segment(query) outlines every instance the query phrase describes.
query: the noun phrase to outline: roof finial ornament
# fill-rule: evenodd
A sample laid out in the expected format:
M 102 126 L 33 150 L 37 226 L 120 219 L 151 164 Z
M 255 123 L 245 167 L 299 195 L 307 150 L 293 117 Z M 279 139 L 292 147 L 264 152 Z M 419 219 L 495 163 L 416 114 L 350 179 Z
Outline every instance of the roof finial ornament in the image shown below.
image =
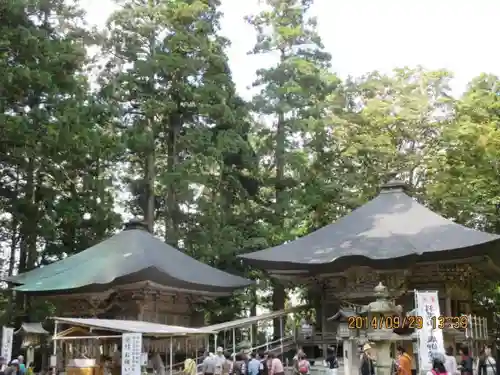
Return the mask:
M 128 222 L 124 224 L 124 229 L 122 230 L 144 230 L 149 232 L 149 230 L 147 224 L 142 220 L 137 218 L 133 218 Z
M 387 172 L 388 182 L 382 185 L 381 188 L 381 193 L 392 192 L 396 192 L 407 191 L 408 187 L 408 186 L 400 177 L 400 173 L 393 171 L 392 171 L 388 173 Z

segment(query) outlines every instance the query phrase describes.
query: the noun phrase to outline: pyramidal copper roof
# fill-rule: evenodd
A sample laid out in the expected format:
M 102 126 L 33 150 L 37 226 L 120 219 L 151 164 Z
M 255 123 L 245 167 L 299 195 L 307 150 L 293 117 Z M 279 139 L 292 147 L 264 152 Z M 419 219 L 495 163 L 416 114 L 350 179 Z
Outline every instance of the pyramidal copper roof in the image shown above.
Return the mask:
M 278 246 L 240 256 L 246 262 L 257 267 L 270 270 L 314 270 L 327 269 L 331 272 L 335 269 L 342 270 L 352 265 L 386 268 L 392 267 L 399 261 L 433 260 L 437 257 L 458 258 L 471 255 L 471 251 L 483 252 L 487 246 L 490 251 L 492 243 L 499 243 L 500 236 L 471 229 L 440 216 L 427 208 L 405 193 L 405 184 L 398 181 L 392 181 L 382 187 L 380 194 L 372 200 L 335 222 L 305 236 Z
M 252 281 L 225 272 L 198 261 L 183 252 L 176 249 L 163 242 L 145 229 L 140 223 L 132 222 L 121 232 L 81 252 L 56 262 L 7 279 L 11 283 L 19 285 L 13 290 L 34 293 L 93 292 L 107 290 L 114 286 L 149 281 L 167 287 L 192 293 L 204 293 L 211 292 L 216 293 L 229 294 L 236 289 L 250 285 Z

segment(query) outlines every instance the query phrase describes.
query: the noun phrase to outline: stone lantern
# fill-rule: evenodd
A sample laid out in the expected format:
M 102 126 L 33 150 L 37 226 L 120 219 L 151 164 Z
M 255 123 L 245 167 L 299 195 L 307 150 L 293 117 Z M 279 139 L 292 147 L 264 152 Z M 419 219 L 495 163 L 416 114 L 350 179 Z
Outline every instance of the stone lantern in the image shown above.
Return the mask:
M 360 315 L 366 316 L 366 341 L 370 342 L 376 357 L 376 361 L 377 375 L 390 375 L 392 366 L 391 349 L 391 343 L 401 341 L 401 336 L 393 332 L 395 316 L 400 316 L 402 312 L 402 307 L 393 303 L 389 298 L 389 293 L 387 287 L 380 282 L 374 289 L 375 301 L 365 306 Z
M 326 320 L 338 322 L 337 329 L 337 341 L 343 343 L 344 374 L 352 374 L 356 373 L 359 366 L 359 355 L 357 351 L 359 331 L 356 329 L 350 329 L 349 326 L 353 326 L 350 321 L 359 316 L 354 309 L 340 309 L 336 314 Z M 326 358 L 326 353 L 323 354 Z M 355 323 L 353 327 L 356 327 Z
M 46 342 L 49 335 L 49 332 L 44 329 L 41 323 L 22 323 L 21 327 L 16 331 L 15 330 L 14 335 L 18 335 L 22 337 L 22 342 L 21 347 L 26 350 L 26 355 L 25 362 L 28 364 L 34 361 L 35 354 L 35 350 L 40 347 Z

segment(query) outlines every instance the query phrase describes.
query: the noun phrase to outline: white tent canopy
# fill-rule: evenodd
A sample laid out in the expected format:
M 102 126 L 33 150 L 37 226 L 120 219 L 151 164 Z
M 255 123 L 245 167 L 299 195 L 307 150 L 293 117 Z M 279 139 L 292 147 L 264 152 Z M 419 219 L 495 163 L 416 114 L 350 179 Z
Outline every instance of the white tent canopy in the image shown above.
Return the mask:
M 59 324 L 67 324 L 75 326 L 92 328 L 123 333 L 141 333 L 145 336 L 154 337 L 166 337 L 187 336 L 206 335 L 215 333 L 213 330 L 201 328 L 190 328 L 178 326 L 173 326 L 141 321 L 108 319 L 86 318 L 72 318 L 54 317 L 55 322 Z M 57 340 L 57 333 L 54 338 Z

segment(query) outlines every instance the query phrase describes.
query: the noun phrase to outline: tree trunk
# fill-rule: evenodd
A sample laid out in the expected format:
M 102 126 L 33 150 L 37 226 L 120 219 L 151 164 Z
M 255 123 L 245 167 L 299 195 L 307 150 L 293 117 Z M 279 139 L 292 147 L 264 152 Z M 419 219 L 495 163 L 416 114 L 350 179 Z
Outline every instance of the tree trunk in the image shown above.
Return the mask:
M 165 242 L 177 248 L 179 239 L 178 206 L 176 194 L 176 178 L 174 178 L 178 162 L 178 156 L 177 145 L 180 128 L 182 126 L 179 114 L 174 114 L 170 119 L 167 132 L 168 136 L 167 141 L 167 172 L 169 176 L 169 179 L 167 183 L 167 192 L 165 210 Z
M 146 154 L 145 175 L 144 177 L 146 189 L 146 198 L 144 210 L 144 218 L 149 232 L 154 233 L 155 207 L 155 190 L 156 172 L 155 165 L 156 161 L 155 154 L 155 141 L 156 137 L 154 125 L 154 119 L 148 116 L 147 121 L 147 133 L 149 137 L 148 149 Z M 155 33 L 152 32 L 149 39 L 149 51 L 151 58 L 154 58 L 156 51 L 156 40 Z M 149 88 L 152 93 L 154 90 L 154 73 L 153 71 L 149 79 Z
M 285 118 L 284 113 L 278 113 L 278 120 L 276 138 L 276 173 L 275 192 L 276 208 L 275 213 L 278 227 L 283 228 L 284 226 L 284 206 L 286 202 L 284 187 L 285 152 L 286 131 L 285 124 Z M 277 281 L 273 281 L 273 285 L 272 308 L 274 312 L 285 308 L 285 303 L 286 295 L 284 286 Z M 280 318 L 274 319 L 273 323 L 274 335 L 277 336 L 280 332 L 281 326 L 284 326 L 286 322 L 283 316 L 283 323 L 280 323 Z
M 251 295 L 250 304 L 251 302 L 250 309 L 250 316 L 257 316 L 257 309 L 258 301 L 257 290 L 257 286 L 253 285 L 250 290 Z M 255 324 L 251 326 L 252 331 L 252 335 L 251 337 L 253 338 L 252 347 L 257 343 L 258 335 L 258 329 L 257 324 Z
M 152 233 L 154 232 L 155 206 L 155 191 L 154 187 L 156 178 L 155 163 L 155 146 L 154 142 L 155 138 L 154 130 L 152 124 L 152 120 L 148 120 L 148 128 L 147 130 L 150 136 L 149 148 L 147 151 L 145 167 L 146 197 L 146 203 L 144 209 L 144 218 L 149 231 Z

